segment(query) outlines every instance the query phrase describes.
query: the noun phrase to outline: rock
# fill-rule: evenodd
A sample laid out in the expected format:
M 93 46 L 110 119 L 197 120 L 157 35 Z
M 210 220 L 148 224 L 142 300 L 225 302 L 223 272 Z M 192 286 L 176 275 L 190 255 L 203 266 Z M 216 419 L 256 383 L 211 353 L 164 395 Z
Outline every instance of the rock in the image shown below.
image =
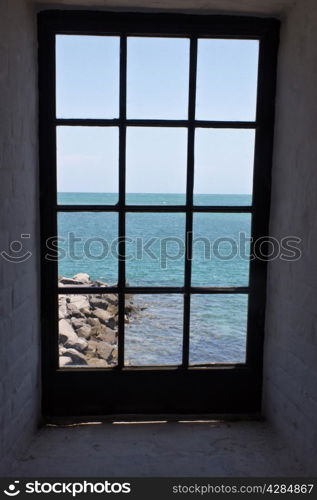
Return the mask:
M 79 351 L 84 351 L 87 347 L 87 342 L 83 339 L 78 337 L 70 323 L 63 319 L 59 321 L 59 339 L 66 348 L 73 348 Z
M 59 322 L 59 338 L 62 343 L 64 343 L 70 340 L 76 341 L 78 337 L 77 336 L 73 328 L 69 322 L 62 318 Z
M 74 276 L 73 275 L 73 279 L 80 282 L 84 284 L 89 284 L 90 280 L 90 276 L 86 273 L 79 273 Z
M 72 363 L 72 359 L 70 357 L 66 356 L 60 356 L 59 359 L 59 367 L 61 367 L 61 368 L 65 366 L 71 365 Z
M 107 309 L 108 305 L 108 303 L 105 298 L 100 298 L 92 296 L 91 295 L 90 301 L 90 305 L 94 308 L 100 308 L 104 310 Z
M 98 342 L 98 344 L 96 350 L 99 357 L 105 360 L 108 360 L 110 357 L 113 350 L 113 346 L 105 342 Z
M 117 344 L 118 340 L 118 294 L 107 294 L 105 289 L 105 293 L 99 293 L 95 294 L 86 292 L 77 294 L 59 294 L 59 353 L 61 361 L 61 366 L 76 365 L 87 365 L 95 367 L 106 367 L 115 365 L 118 358 Z M 79 273 L 71 278 L 58 277 L 58 284 L 62 287 L 72 286 L 81 287 L 108 287 L 107 283 L 97 280 L 91 280 L 87 273 Z M 125 322 L 129 322 L 131 314 L 142 309 L 133 305 L 132 295 L 127 293 L 125 305 Z
M 83 325 L 78 329 L 76 333 L 81 338 L 83 338 L 87 340 L 90 338 L 91 334 L 91 330 L 92 330 L 91 326 L 87 325 Z
M 116 316 L 118 313 L 118 307 L 116 305 L 110 304 L 109 303 L 107 310 L 110 313 L 114 316 Z
M 81 283 L 79 281 L 72 278 L 66 278 L 64 277 L 59 280 L 59 284 L 66 285 L 76 285 L 76 286 Z
M 88 307 L 84 307 L 80 308 L 80 312 L 86 316 L 88 316 L 88 317 L 92 315 L 93 312 L 90 310 L 89 305 Z
M 81 352 L 84 352 L 87 348 L 87 342 L 85 339 L 77 337 L 76 341 L 70 340 L 67 341 L 64 345 L 64 347 L 69 348 L 73 348 Z
M 106 297 L 107 301 L 112 304 L 114 305 L 118 305 L 118 296 L 114 294 L 107 294 Z
M 92 358 L 87 361 L 88 362 L 88 366 L 92 366 L 97 368 L 98 367 L 107 367 L 111 366 L 103 359 L 99 358 Z
M 107 287 L 108 285 L 108 284 L 99 280 L 95 280 L 92 282 L 93 286 L 100 287 Z
M 88 345 L 87 350 L 85 354 L 87 362 L 91 359 L 94 358 L 100 359 L 97 352 L 97 349 L 99 342 L 95 340 L 90 340 L 92 339 L 88 340 Z
M 99 319 L 90 317 L 87 320 L 87 324 L 88 324 L 93 327 L 101 325 L 100 324 L 100 323 Z
M 87 364 L 85 356 L 81 353 L 76 350 L 77 349 L 70 348 L 68 350 L 67 348 L 64 354 L 66 357 L 70 357 L 73 363 L 79 365 L 85 365 Z
M 68 316 L 68 313 L 66 303 L 66 297 L 64 296 L 60 296 L 59 299 L 59 312 L 58 310 L 59 315 L 59 319 L 62 319 Z
M 71 321 L 71 323 L 74 329 L 76 330 L 80 328 L 85 325 L 85 318 L 72 318 Z M 77 333 L 78 335 L 78 332 Z
M 85 317 L 84 316 L 80 311 L 76 305 L 72 303 L 68 303 L 67 306 L 67 308 L 69 316 L 77 318 Z
M 112 356 L 112 360 L 113 364 L 116 364 L 118 359 L 118 347 L 116 346 L 114 346 L 111 356 Z
M 99 340 L 105 341 L 111 344 L 112 344 L 116 343 L 117 333 L 117 331 L 109 328 L 104 325 L 100 325 L 99 327 L 92 327 L 91 332 L 91 336 L 96 338 Z
M 93 311 L 94 316 L 102 323 L 106 324 L 108 323 L 112 316 L 112 314 L 106 310 L 103 310 L 98 308 Z
M 118 324 L 118 316 L 113 316 L 108 320 L 107 325 L 108 327 L 114 330 L 115 330 Z
M 83 294 L 84 295 L 71 295 L 71 304 L 74 304 L 79 310 L 82 308 L 88 308 L 90 311 L 88 296 Z

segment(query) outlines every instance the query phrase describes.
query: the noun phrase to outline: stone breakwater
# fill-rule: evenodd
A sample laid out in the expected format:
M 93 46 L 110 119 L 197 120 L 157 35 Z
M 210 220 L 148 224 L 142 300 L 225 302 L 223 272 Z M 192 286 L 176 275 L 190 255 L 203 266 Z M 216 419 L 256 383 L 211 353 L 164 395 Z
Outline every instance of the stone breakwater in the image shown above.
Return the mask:
M 118 354 L 118 295 L 107 292 L 107 283 L 91 280 L 88 274 L 80 273 L 71 278 L 60 277 L 58 283 L 60 287 L 76 286 L 81 287 L 105 287 L 105 292 L 101 294 L 59 294 L 59 361 L 60 367 L 75 366 L 100 367 L 110 367 L 117 364 Z M 138 309 L 133 303 L 133 299 L 130 294 L 126 297 L 125 310 L 125 321 L 129 323 L 131 316 L 138 313 Z

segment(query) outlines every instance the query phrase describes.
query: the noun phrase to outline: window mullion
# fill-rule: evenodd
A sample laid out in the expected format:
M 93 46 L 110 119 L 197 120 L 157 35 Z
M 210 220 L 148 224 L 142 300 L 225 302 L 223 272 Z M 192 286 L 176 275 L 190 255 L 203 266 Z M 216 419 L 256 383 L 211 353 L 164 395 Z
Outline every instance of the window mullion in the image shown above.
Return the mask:
M 119 227 L 118 231 L 119 235 L 119 243 L 118 247 L 119 261 L 118 266 L 119 272 L 118 281 L 119 297 L 118 312 L 119 316 L 118 327 L 118 365 L 120 369 L 124 366 L 124 330 L 125 294 L 124 296 L 126 278 L 125 277 L 126 272 L 125 265 L 125 213 L 125 195 L 126 173 L 126 126 L 124 122 L 126 118 L 126 97 L 127 65 L 127 38 L 123 35 L 120 40 L 120 116 L 119 139 Z
M 189 359 L 190 318 L 190 297 L 191 275 L 192 247 L 193 211 L 194 166 L 194 152 L 195 130 L 195 111 L 196 89 L 197 57 L 197 38 L 191 38 L 190 43 L 189 87 L 188 120 L 189 118 L 188 133 L 187 160 L 187 172 L 186 203 L 187 208 L 186 219 L 185 270 L 184 316 L 183 329 L 183 359 L 182 364 L 184 368 L 188 367 Z

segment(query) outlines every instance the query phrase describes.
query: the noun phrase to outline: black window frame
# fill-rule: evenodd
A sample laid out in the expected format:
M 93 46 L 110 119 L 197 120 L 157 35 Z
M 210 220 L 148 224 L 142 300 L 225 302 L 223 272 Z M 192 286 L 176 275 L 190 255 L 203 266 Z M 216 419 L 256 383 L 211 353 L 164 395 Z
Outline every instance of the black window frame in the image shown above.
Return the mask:
M 194 213 L 251 213 L 251 235 L 254 241 L 268 234 L 274 118 L 274 103 L 279 24 L 278 20 L 243 17 L 175 14 L 144 14 L 74 11 L 43 11 L 38 16 L 39 35 L 40 175 L 42 305 L 43 413 L 48 417 L 74 415 L 252 413 L 261 411 L 262 366 L 266 288 L 266 261 L 257 257 L 250 262 L 250 278 L 248 287 L 191 287 L 192 234 Z M 46 240 L 57 234 L 57 213 L 62 212 L 111 212 L 118 213 L 119 231 L 119 254 L 125 256 L 125 213 L 169 212 L 186 214 L 186 245 L 184 287 L 126 287 L 124 257 L 119 259 L 119 278 L 117 286 L 96 288 L 70 287 L 57 289 L 57 263 L 46 259 Z M 55 113 L 55 36 L 61 34 L 104 35 L 120 36 L 120 70 L 119 119 L 57 119 Z M 187 120 L 170 120 L 126 119 L 126 104 L 127 36 L 143 36 L 182 37 L 190 39 L 189 103 Z M 197 58 L 197 42 L 199 38 L 259 39 L 259 59 L 256 121 L 241 122 L 195 120 L 195 102 Z M 115 126 L 119 128 L 119 200 L 117 205 L 58 205 L 56 178 L 56 126 Z M 188 129 L 186 205 L 167 206 L 125 205 L 126 126 L 184 127 Z M 255 146 L 252 206 L 196 206 L 193 202 L 195 128 L 212 128 L 255 129 Z M 57 313 L 59 293 L 76 294 L 117 293 L 119 301 L 118 366 L 108 369 L 74 368 L 60 369 L 58 362 L 58 326 Z M 181 366 L 124 367 L 124 297 L 126 293 L 175 293 L 184 295 L 184 313 L 183 362 Z M 220 294 L 249 294 L 246 360 L 246 364 L 217 364 L 202 366 L 189 366 L 190 296 L 197 293 Z

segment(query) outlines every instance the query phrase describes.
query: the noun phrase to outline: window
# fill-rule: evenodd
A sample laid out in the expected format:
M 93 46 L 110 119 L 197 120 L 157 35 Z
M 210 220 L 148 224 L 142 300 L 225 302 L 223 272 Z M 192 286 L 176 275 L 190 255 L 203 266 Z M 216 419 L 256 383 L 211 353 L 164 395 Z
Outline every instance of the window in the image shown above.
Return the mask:
M 257 239 L 267 235 L 268 224 L 274 104 L 274 86 L 278 24 L 273 20 L 208 16 L 125 14 L 51 11 L 39 14 L 42 271 L 44 412 L 48 415 L 76 415 L 130 413 L 178 413 L 253 412 L 259 410 L 261 397 L 261 368 L 265 302 L 265 261 L 254 252 Z

